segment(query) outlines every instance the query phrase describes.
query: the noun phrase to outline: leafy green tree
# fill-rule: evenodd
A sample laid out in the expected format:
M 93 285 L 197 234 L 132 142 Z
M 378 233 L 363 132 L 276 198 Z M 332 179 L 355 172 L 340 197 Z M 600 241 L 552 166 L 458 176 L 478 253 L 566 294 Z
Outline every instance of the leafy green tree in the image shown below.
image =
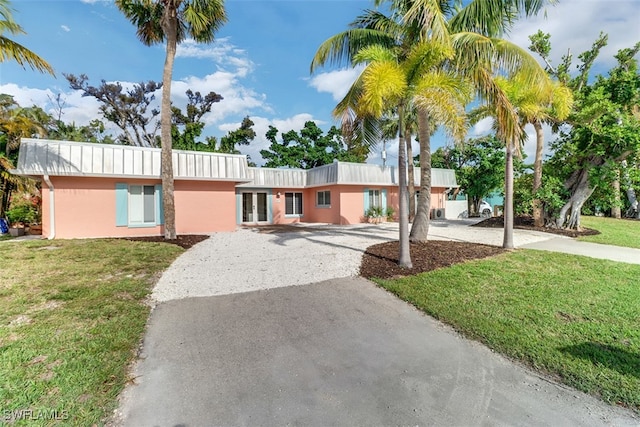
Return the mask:
M 19 146 L 21 138 L 38 136 L 42 137 L 46 135 L 46 123 L 43 123 L 43 111 L 38 107 L 21 107 L 10 95 L 0 94 L 0 217 L 2 217 L 9 205 L 11 194 L 16 190 L 32 190 L 35 186 L 34 181 L 30 179 L 11 175 L 9 171 L 14 168 L 17 160 Z
M 197 140 L 201 135 L 206 124 L 202 120 L 203 116 L 211 111 L 213 104 L 221 101 L 223 97 L 215 92 L 211 92 L 204 96 L 199 92 L 194 92 L 189 89 L 186 93 L 188 100 L 185 112 L 172 105 L 172 142 L 173 148 L 184 150 L 199 151 L 215 151 L 215 144 L 204 143 Z
M 265 137 L 271 143 L 268 150 L 261 150 L 261 155 L 266 160 L 265 167 L 283 167 L 309 169 L 331 163 L 335 160 L 351 162 L 358 160 L 357 156 L 347 151 L 340 131 L 333 125 L 326 134 L 312 121 L 307 121 L 299 133 L 292 130 L 281 134 L 281 141 L 277 141 L 278 129 L 270 125 Z
M 254 123 L 248 116 L 243 119 L 240 126 L 237 130 L 228 132 L 227 135 L 223 136 L 220 141 L 220 145 L 217 151 L 225 153 L 236 154 L 240 154 L 240 151 L 236 147 L 239 145 L 248 145 L 256 138 L 256 134 L 253 128 Z
M 176 239 L 174 189 L 172 159 L 171 81 L 177 45 L 189 37 L 197 42 L 208 43 L 213 42 L 215 34 L 227 20 L 223 0 L 116 0 L 116 5 L 136 27 L 138 38 L 146 45 L 165 43 L 166 53 L 163 73 L 161 111 L 162 178 L 163 202 L 165 221 L 165 239 Z
M 590 81 L 590 71 L 601 50 L 607 43 L 607 36 L 601 33 L 590 49 L 579 56 L 578 74 L 572 78 L 568 72 L 573 61 L 570 55 L 565 56 L 558 67 L 554 68 L 549 60 L 550 48 L 549 35 L 540 32 L 533 36 L 531 49 L 540 54 L 547 64 L 547 70 L 572 89 L 575 100 L 574 108 L 568 119 L 571 129 L 563 134 L 553 146 L 554 152 L 552 159 L 556 173 L 561 174 L 565 186 L 569 191 L 568 199 L 558 214 L 555 222 L 558 227 L 576 229 L 580 227 L 580 214 L 585 203 L 598 187 L 609 187 L 617 173 L 610 173 L 618 170 L 622 161 L 629 159 L 640 151 L 640 114 L 637 109 L 640 102 L 640 75 L 635 57 L 640 50 L 640 42 L 631 48 L 620 50 L 615 57 L 619 63 L 605 76 L 600 75 Z
M 432 154 L 432 167 L 455 169 L 459 190 L 467 195 L 470 207 L 469 211 L 478 213 L 481 200 L 495 190 L 503 186 L 504 181 L 505 154 L 503 149 L 504 144 L 493 135 L 469 140 L 464 144 L 458 146 L 439 148 Z
M 46 61 L 36 54 L 20 44 L 12 40 L 5 35 L 7 32 L 14 35 L 26 34 L 22 27 L 14 21 L 11 7 L 9 0 L 0 0 L 0 62 L 4 62 L 8 60 L 14 60 L 24 68 L 26 64 L 33 70 L 54 75 L 53 69 Z

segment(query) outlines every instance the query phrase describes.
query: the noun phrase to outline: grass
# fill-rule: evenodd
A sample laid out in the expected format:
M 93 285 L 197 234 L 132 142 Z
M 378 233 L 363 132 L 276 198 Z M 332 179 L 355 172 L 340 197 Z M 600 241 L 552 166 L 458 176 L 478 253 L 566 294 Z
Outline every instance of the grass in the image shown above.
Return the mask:
M 0 384 L 0 423 L 6 422 L 18 425 L 85 425 L 100 424 L 115 409 L 117 396 L 127 382 L 127 367 L 134 358 L 146 324 L 149 308 L 144 302 L 156 277 L 183 251 L 175 245 L 134 242 L 123 240 L 63 240 L 54 242 L 46 241 L 0 242 Z
M 581 216 L 581 225 L 585 227 L 595 229 L 602 233 L 598 235 L 580 237 L 578 240 L 634 248 L 640 248 L 640 221 L 636 220 L 618 219 L 603 217 L 585 216 Z
M 640 410 L 640 288 L 637 284 L 640 266 L 541 251 L 519 250 L 485 260 L 476 261 L 401 279 L 378 281 L 380 285 L 434 317 L 451 325 L 464 335 L 482 342 L 499 352 L 559 378 L 568 385 L 597 396 L 607 402 Z

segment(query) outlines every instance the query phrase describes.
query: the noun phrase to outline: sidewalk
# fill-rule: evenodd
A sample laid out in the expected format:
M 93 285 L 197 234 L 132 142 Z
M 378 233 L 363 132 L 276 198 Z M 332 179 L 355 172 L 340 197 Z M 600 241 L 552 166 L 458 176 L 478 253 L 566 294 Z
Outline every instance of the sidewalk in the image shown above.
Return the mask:
M 636 264 L 640 264 L 640 249 L 629 248 L 579 241 L 571 238 L 559 237 L 549 239 L 530 243 L 519 246 L 520 248 L 542 250 L 578 255 L 621 262 Z

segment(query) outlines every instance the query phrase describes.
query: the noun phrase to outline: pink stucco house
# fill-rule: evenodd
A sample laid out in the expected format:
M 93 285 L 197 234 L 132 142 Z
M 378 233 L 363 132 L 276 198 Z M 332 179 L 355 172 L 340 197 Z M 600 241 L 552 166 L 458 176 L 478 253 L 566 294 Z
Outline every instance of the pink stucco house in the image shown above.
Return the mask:
M 398 184 L 396 167 L 338 162 L 309 170 L 258 168 L 248 167 L 246 156 L 173 150 L 173 161 L 175 181 L 176 225 L 178 234 L 198 234 L 235 230 L 239 225 L 260 224 L 284 224 L 298 222 L 349 224 L 364 222 L 364 212 L 371 206 L 392 207 L 398 210 Z M 33 139 L 22 139 L 17 168 L 11 172 L 41 180 L 42 187 L 43 236 L 50 238 L 120 237 L 164 234 L 160 171 L 160 149 Z M 447 191 L 457 186 L 453 170 L 434 169 L 432 173 L 432 209 L 444 209 Z

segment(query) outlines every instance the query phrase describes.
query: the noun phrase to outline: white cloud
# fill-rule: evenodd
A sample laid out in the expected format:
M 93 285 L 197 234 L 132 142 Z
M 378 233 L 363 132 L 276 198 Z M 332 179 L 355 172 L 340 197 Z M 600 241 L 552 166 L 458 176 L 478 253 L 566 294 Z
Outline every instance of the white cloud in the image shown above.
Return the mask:
M 351 68 L 321 73 L 313 77 L 309 81 L 309 85 L 314 88 L 319 92 L 323 92 L 330 93 L 335 101 L 341 101 L 346 94 L 353 83 L 362 71 L 363 67 L 358 67 L 354 68 Z
M 61 25 L 61 29 L 66 32 L 70 32 L 71 31 L 70 27 L 69 27 L 66 25 Z
M 475 138 L 479 137 L 484 136 L 492 132 L 493 132 L 493 126 L 494 120 L 492 117 L 488 117 L 481 120 L 477 123 L 470 129 L 468 137 Z
M 229 38 L 221 38 L 216 40 L 213 44 L 204 44 L 198 43 L 192 39 L 185 40 L 178 45 L 176 57 L 203 59 L 208 59 L 214 62 L 220 69 L 235 68 L 234 73 L 241 77 L 245 77 L 254 70 L 254 64 L 249 59 L 245 50 L 238 48 L 229 42 Z

